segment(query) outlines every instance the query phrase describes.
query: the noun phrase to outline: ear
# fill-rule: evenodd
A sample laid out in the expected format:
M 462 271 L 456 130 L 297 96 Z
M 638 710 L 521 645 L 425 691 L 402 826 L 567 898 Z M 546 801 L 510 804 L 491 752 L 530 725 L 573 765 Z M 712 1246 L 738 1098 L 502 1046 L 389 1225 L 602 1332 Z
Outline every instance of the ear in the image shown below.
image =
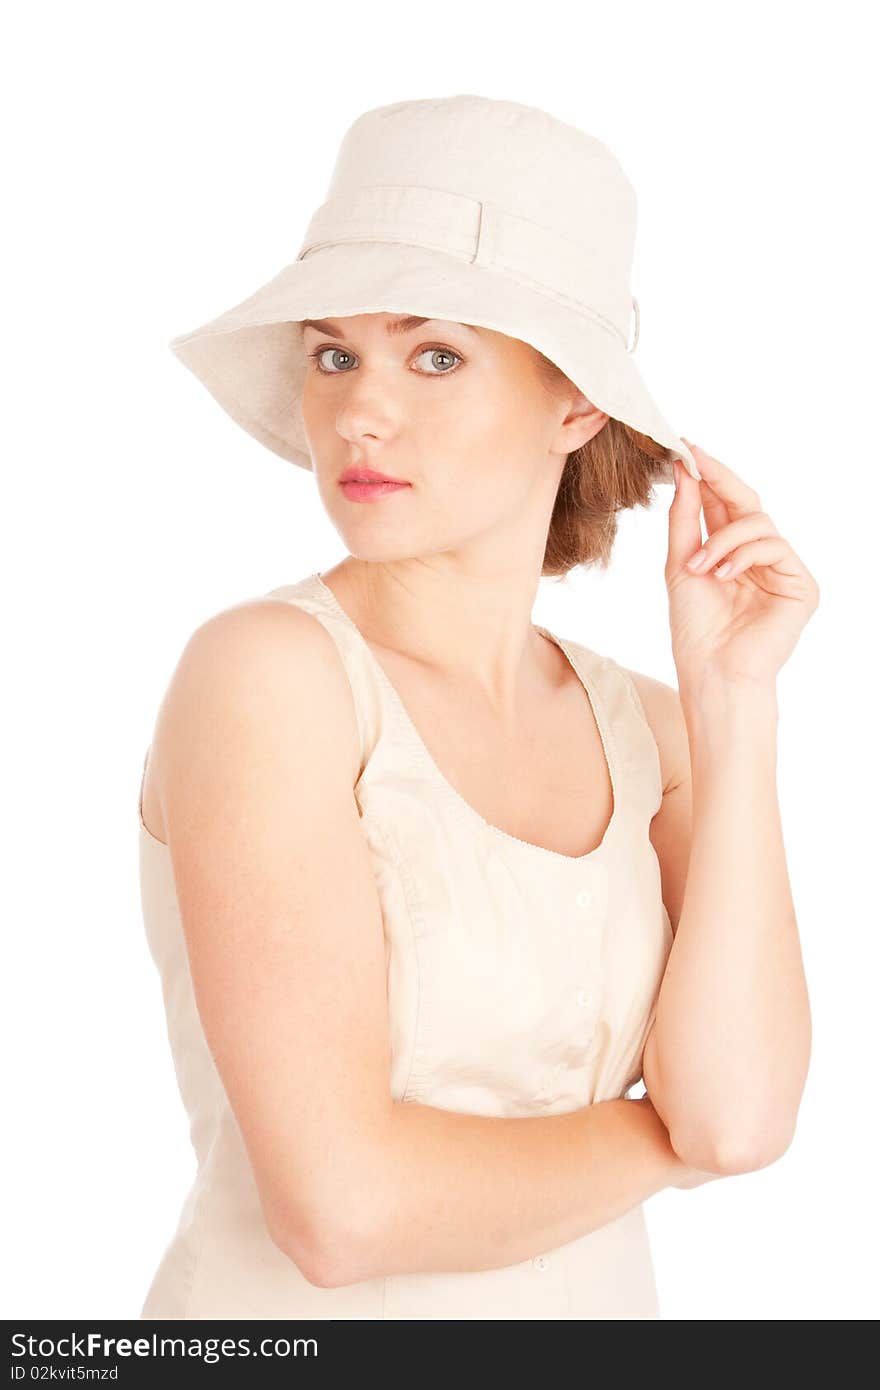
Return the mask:
M 569 453 L 581 447 L 594 437 L 610 418 L 608 414 L 599 410 L 583 393 L 577 392 L 571 400 L 568 412 L 559 427 L 559 452 Z

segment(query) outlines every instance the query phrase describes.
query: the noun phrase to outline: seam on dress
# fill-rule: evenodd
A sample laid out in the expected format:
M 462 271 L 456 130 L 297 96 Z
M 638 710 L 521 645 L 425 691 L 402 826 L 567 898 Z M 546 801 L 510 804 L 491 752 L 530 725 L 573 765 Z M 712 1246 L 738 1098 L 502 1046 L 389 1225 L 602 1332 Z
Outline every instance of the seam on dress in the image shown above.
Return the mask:
M 377 830 L 391 855 L 400 877 L 410 930 L 410 938 L 416 966 L 416 1014 L 408 1068 L 401 1095 L 401 1103 L 405 1103 L 408 1096 L 417 1097 L 423 1084 L 425 1070 L 424 1053 L 427 1044 L 424 1035 L 426 1027 L 426 998 L 429 992 L 425 979 L 417 922 L 423 924 L 423 915 L 415 904 L 411 867 L 402 851 L 393 828 L 371 813 L 370 822 Z

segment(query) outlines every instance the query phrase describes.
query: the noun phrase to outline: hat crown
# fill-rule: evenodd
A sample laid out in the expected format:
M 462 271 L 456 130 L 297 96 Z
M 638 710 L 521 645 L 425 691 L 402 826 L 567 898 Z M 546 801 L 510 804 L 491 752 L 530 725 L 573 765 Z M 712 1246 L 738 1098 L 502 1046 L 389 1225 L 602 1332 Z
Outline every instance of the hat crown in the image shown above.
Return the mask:
M 466 94 L 442 98 L 413 100 L 380 107 L 359 115 L 342 139 L 327 196 L 361 185 L 408 184 L 428 186 L 495 202 L 510 212 L 545 225 L 576 240 L 589 233 L 590 224 L 598 220 L 611 223 L 619 240 L 633 242 L 637 197 L 614 154 L 597 139 L 539 109 L 505 100 Z
M 547 288 L 560 297 L 591 308 L 626 342 L 633 308 L 630 284 L 636 225 L 636 194 L 615 156 L 599 140 L 535 107 L 475 94 L 398 102 L 360 114 L 342 137 L 324 203 L 314 213 L 298 255 L 344 240 L 386 239 L 420 243 L 503 269 Z

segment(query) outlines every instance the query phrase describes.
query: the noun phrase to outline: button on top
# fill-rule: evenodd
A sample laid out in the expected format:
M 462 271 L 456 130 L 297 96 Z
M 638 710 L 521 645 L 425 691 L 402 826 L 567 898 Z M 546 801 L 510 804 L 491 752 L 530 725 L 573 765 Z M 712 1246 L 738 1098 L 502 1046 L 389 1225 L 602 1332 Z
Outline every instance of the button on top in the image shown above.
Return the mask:
M 532 1261 L 533 1265 L 537 1270 L 544 1271 L 549 1267 L 549 1259 L 543 1255 L 538 1255 Z
M 575 899 L 578 906 L 583 907 L 589 906 L 593 898 L 593 894 L 591 890 L 586 888 L 578 891 Z
M 576 996 L 578 1005 L 582 1007 L 589 1007 L 594 1001 L 594 995 L 583 989 L 578 991 L 577 996 Z

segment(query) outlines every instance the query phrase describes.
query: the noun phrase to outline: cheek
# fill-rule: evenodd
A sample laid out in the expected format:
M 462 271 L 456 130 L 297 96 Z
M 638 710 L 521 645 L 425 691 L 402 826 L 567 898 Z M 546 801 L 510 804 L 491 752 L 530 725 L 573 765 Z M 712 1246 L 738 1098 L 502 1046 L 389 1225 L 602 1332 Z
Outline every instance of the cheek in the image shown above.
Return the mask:
M 304 384 L 300 409 L 303 427 L 307 436 L 314 439 L 318 438 L 332 426 L 332 416 L 325 403 L 321 401 L 320 394 L 314 391 L 308 375 Z
M 465 402 L 456 402 L 456 410 L 439 409 L 432 428 L 426 431 L 418 451 L 426 463 L 422 495 L 424 510 L 441 533 L 458 532 L 464 523 L 468 530 L 481 531 L 516 513 L 526 501 L 533 486 L 535 463 L 539 456 L 538 447 L 532 448 L 528 436 L 528 410 L 514 403 L 508 395 L 503 401 L 484 392 Z
M 527 413 L 511 396 L 495 396 L 475 383 L 473 389 L 448 394 L 439 390 L 419 424 L 420 447 L 427 456 L 437 459 L 451 475 L 474 480 L 475 464 L 479 460 L 479 477 L 500 483 L 510 479 L 513 460 L 522 447 L 523 438 L 521 417 Z

